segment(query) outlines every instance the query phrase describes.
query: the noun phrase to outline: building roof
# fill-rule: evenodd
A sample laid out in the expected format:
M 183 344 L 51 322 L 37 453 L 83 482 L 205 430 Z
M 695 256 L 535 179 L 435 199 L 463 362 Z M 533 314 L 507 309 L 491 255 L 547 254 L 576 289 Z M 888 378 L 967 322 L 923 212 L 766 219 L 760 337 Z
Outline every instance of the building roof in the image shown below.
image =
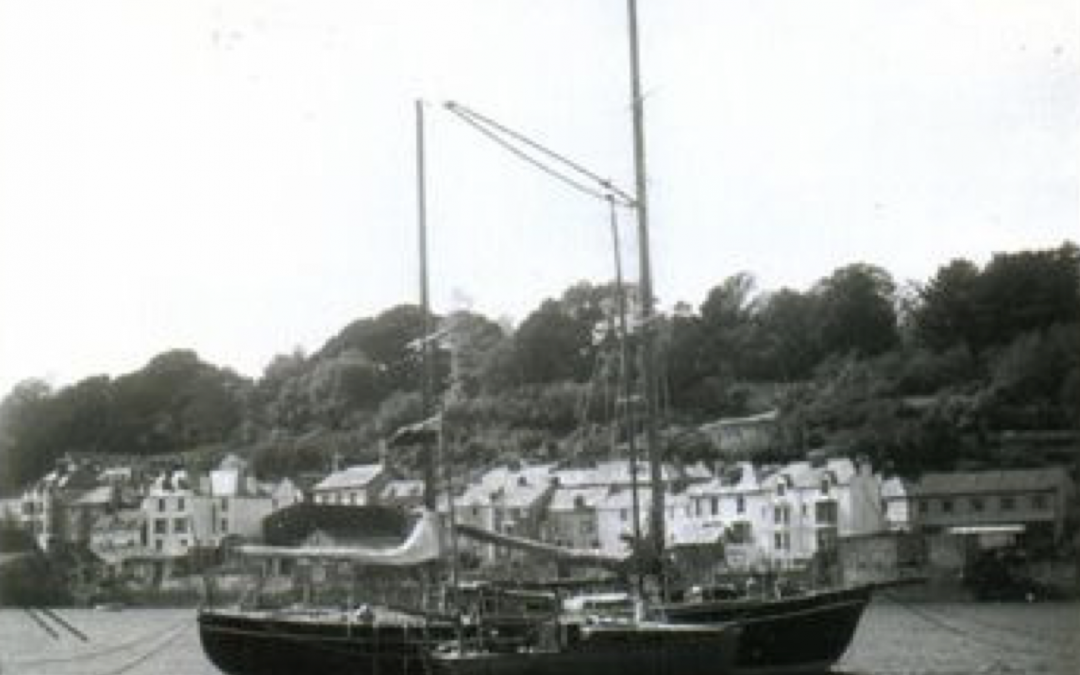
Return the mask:
M 479 506 L 496 505 L 512 508 L 529 508 L 546 495 L 554 480 L 551 473 L 552 465 L 529 465 L 515 469 L 505 466 L 494 467 L 481 476 L 479 480 L 470 484 L 463 495 L 456 501 L 456 506 Z
M 928 496 L 968 494 L 1037 491 L 1051 489 L 1067 485 L 1070 481 L 1065 470 L 1059 466 L 1039 469 L 1023 469 L 937 473 L 925 474 L 910 486 L 910 494 L 917 497 Z
M 343 470 L 332 473 L 314 486 L 314 491 L 324 491 L 367 487 L 372 481 L 384 472 L 383 464 L 370 464 L 350 467 Z
M 105 484 L 91 489 L 85 492 L 71 503 L 75 506 L 95 506 L 108 505 L 112 503 L 114 495 L 113 487 Z
M 424 482 L 421 480 L 407 479 L 389 481 L 382 491 L 380 498 L 387 500 L 398 500 L 416 498 L 422 498 L 424 495 Z
M 720 472 L 718 476 L 707 482 L 696 485 L 692 485 L 687 489 L 686 494 L 692 497 L 697 497 L 734 494 L 743 494 L 763 491 L 763 486 L 756 467 L 752 463 L 743 461 L 730 468 Z
M 608 489 L 604 487 L 557 487 L 553 493 L 549 508 L 550 512 L 571 512 L 582 508 L 595 509 L 608 494 Z
M 632 508 L 633 504 L 633 495 L 634 491 L 630 489 L 612 490 L 596 504 L 596 508 L 606 510 L 619 510 Z M 648 512 L 652 493 L 650 488 L 646 487 L 639 487 L 637 492 L 639 508 L 642 514 Z
M 631 485 L 633 481 L 629 462 L 625 460 L 602 461 L 592 466 L 559 469 L 552 472 L 556 477 L 560 486 L 569 488 L 595 486 Z M 666 483 L 672 482 L 680 478 L 680 473 L 674 465 L 666 463 L 661 466 L 662 481 Z M 650 480 L 648 462 L 640 461 L 636 466 L 637 480 L 641 483 L 646 483 Z
M 174 494 L 178 493 L 189 494 L 193 492 L 186 470 L 173 470 L 164 472 L 155 479 L 151 484 L 148 492 L 148 496 L 161 496 Z

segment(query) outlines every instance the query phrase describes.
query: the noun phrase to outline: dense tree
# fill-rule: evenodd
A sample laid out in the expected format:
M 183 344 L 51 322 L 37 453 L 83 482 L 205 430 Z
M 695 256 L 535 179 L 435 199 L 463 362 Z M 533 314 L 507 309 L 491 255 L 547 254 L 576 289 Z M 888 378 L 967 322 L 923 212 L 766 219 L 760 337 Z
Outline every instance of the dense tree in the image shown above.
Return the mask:
M 976 305 L 980 272 L 976 265 L 966 260 L 955 260 L 938 270 L 934 278 L 919 289 L 919 304 L 916 309 L 914 318 L 916 337 L 923 344 L 935 350 L 941 350 L 957 345 L 966 345 L 973 348 L 977 346 L 979 333 Z
M 976 311 L 980 346 L 1007 344 L 1024 332 L 1045 328 L 1057 323 L 1066 323 L 1080 320 L 1080 249 L 1069 242 L 1058 249 L 995 255 L 980 275 L 976 300 Z
M 817 302 L 813 296 L 788 289 L 767 296 L 761 300 L 754 321 L 752 347 L 748 367 L 752 375 L 762 379 L 780 381 L 796 381 L 808 378 L 821 357 L 822 347 L 816 339 L 820 332 L 817 326 L 818 319 Z
M 524 383 L 531 384 L 550 383 L 563 380 L 580 382 L 588 379 L 593 355 L 592 327 L 591 316 L 583 321 L 573 315 L 558 301 L 547 300 L 524 320 L 517 330 L 515 336 L 515 357 Z
M 841 354 L 852 353 L 864 357 L 878 355 L 898 345 L 899 337 L 894 300 L 895 284 L 887 272 L 875 266 L 863 264 L 855 264 L 839 269 L 816 285 L 814 291 L 818 298 L 817 306 L 820 313 L 818 340 L 826 354 Z

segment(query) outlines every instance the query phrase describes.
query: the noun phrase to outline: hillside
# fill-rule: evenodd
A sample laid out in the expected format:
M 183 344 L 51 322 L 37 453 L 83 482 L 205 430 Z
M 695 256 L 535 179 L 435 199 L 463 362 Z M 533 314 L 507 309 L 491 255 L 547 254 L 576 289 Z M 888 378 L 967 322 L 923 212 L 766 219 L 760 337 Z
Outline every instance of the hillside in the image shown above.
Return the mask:
M 1025 432 L 1076 432 L 1080 427 L 1080 257 L 1076 246 L 1068 242 L 1055 249 L 998 254 L 983 268 L 963 259 L 949 262 L 923 283 L 899 286 L 887 271 L 863 263 L 842 267 L 806 290 L 757 291 L 751 274 L 737 274 L 720 282 L 697 308 L 679 302 L 657 324 L 666 424 L 685 429 L 722 416 L 744 415 L 776 407 L 780 412 L 780 437 L 764 458 L 791 457 L 820 446 L 861 453 L 904 473 L 968 463 L 1037 463 L 1016 441 Z M 202 361 L 193 351 L 164 352 L 136 372 L 113 378 L 101 375 L 55 390 L 39 380 L 21 383 L 0 402 L 0 491 L 11 492 L 42 475 L 63 453 L 78 452 L 150 457 L 180 452 L 184 462 L 205 463 L 229 449 L 248 453 L 264 477 L 326 469 L 334 455 L 353 460 L 373 460 L 381 437 L 420 416 L 420 362 L 410 344 L 420 336 L 422 316 L 417 306 L 402 305 L 349 324 L 311 355 L 298 352 L 276 356 L 256 380 Z M 608 452 L 619 365 L 613 313 L 615 288 L 582 282 L 543 302 L 513 330 L 471 312 L 433 318 L 448 335 L 437 357 L 435 380 L 445 399 L 461 462 L 475 467 L 491 460 Z M 690 433 L 671 450 L 684 459 L 709 459 L 711 448 Z M 416 458 L 401 456 L 397 462 L 408 469 Z

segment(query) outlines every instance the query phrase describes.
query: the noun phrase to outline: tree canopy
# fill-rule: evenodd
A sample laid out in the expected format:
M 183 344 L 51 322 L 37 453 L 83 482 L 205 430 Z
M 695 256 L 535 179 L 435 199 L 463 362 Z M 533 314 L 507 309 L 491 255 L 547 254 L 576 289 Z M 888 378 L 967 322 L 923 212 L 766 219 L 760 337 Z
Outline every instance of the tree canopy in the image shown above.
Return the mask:
M 1078 429 L 1080 415 L 1080 249 L 1067 242 L 1056 249 L 997 254 L 983 268 L 965 259 L 948 261 L 903 304 L 889 272 L 869 264 L 840 267 L 805 290 L 760 291 L 750 273 L 736 273 L 716 283 L 696 310 L 684 303 L 656 321 L 667 422 L 692 425 L 724 415 L 750 414 L 772 406 L 781 411 L 781 456 L 819 443 L 865 453 L 906 470 L 981 458 L 990 432 L 1007 429 Z M 145 456 L 203 448 L 249 448 L 261 474 L 272 475 L 326 469 L 331 454 L 370 458 L 376 439 L 421 417 L 419 341 L 426 319 L 415 305 L 401 305 L 349 324 L 310 356 L 298 349 L 274 357 L 254 380 L 205 362 L 190 350 L 165 351 L 137 371 L 114 378 L 98 375 L 58 390 L 37 379 L 19 384 L 0 403 L 0 490 L 11 491 L 42 475 L 65 452 L 92 452 Z M 593 390 L 599 385 L 610 388 L 619 374 L 616 285 L 581 282 L 542 302 L 514 330 L 470 311 L 427 319 L 441 338 L 434 351 L 433 377 L 437 392 L 451 392 L 448 415 L 469 433 L 465 460 L 487 461 L 539 452 L 548 457 L 560 444 L 577 452 L 596 444 L 574 428 L 609 421 L 613 394 L 602 400 Z M 635 355 L 640 328 L 632 319 L 627 345 Z M 638 304 L 635 287 L 626 288 L 632 316 Z M 641 367 L 632 358 L 626 376 L 635 378 Z

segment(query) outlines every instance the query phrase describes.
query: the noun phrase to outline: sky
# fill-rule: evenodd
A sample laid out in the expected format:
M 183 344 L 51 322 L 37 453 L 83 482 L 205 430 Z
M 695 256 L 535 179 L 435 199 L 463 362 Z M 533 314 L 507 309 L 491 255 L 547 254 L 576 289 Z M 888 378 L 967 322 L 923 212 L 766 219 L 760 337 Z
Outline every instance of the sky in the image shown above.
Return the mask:
M 613 264 L 606 208 L 523 165 L 444 111 L 441 102 L 456 100 L 549 145 L 628 189 L 633 185 L 625 4 L 608 0 L 0 0 L 0 395 L 26 378 L 44 378 L 58 388 L 91 375 L 128 373 L 169 348 L 192 348 L 209 361 L 256 377 L 275 354 L 315 349 L 350 321 L 417 298 L 415 99 L 425 100 L 432 294 L 435 311 L 469 308 L 512 323 L 577 280 L 609 280 Z M 841 266 L 859 261 L 882 266 L 900 282 L 925 280 L 953 257 L 985 263 L 994 252 L 1053 247 L 1080 235 L 1080 2 L 1057 0 L 639 0 L 654 275 L 660 305 L 701 302 L 710 288 L 732 273 L 752 271 L 761 290 L 804 289 Z M 629 274 L 636 274 L 632 218 L 621 214 Z

